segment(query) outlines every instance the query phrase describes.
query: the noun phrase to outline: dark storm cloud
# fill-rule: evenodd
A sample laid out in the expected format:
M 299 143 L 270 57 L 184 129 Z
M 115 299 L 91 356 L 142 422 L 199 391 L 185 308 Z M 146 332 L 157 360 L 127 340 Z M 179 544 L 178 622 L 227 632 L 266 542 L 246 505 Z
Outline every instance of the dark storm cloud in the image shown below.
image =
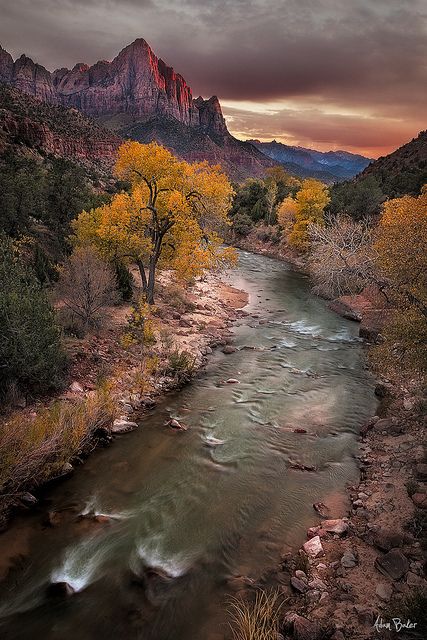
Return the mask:
M 85 0 L 41 0 L 36 3 L 29 0 L 0 0 L 0 42 L 16 56 L 24 51 L 49 68 L 72 65 L 78 61 L 94 62 L 98 59 L 110 59 L 124 46 L 137 37 L 143 36 L 158 54 L 186 78 L 195 92 L 205 95 L 217 94 L 222 100 L 260 102 L 290 100 L 322 112 L 347 109 L 355 114 L 368 112 L 379 120 L 388 117 L 387 132 L 393 126 L 391 118 L 395 118 L 395 130 L 404 133 L 410 120 L 414 129 L 425 116 L 427 77 L 427 7 L 424 0 Z M 247 129 L 252 116 L 242 113 L 239 120 L 247 119 Z

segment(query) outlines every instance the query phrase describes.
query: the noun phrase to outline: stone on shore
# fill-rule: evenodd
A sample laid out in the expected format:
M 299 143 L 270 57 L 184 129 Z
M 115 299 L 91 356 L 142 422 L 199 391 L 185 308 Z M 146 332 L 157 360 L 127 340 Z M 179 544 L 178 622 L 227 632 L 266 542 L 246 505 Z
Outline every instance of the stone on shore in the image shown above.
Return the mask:
M 295 576 L 291 576 L 290 583 L 294 590 L 300 593 L 302 593 L 306 592 L 308 588 L 307 584 Z
M 113 424 L 111 428 L 111 433 L 116 434 L 120 434 L 129 432 L 133 430 L 138 427 L 137 423 L 129 421 L 123 418 L 114 420 Z
M 376 594 L 379 598 L 385 602 L 388 602 L 391 598 L 393 591 L 392 585 L 389 583 L 378 583 L 376 587 Z
M 398 580 L 404 576 L 409 569 L 409 563 L 407 559 L 399 549 L 392 549 L 383 556 L 378 557 L 375 562 L 375 567 L 384 575 L 388 576 L 394 580 Z
M 231 345 L 227 345 L 223 347 L 222 352 L 222 353 L 227 354 L 232 354 L 236 352 L 237 351 L 236 347 L 235 347 Z
M 412 500 L 416 507 L 417 507 L 421 509 L 427 509 L 427 494 L 423 493 L 419 493 L 417 492 L 411 496 Z
M 319 556 L 325 554 L 321 542 L 320 537 L 317 535 L 309 540 L 303 545 L 303 549 L 308 556 L 315 558 Z

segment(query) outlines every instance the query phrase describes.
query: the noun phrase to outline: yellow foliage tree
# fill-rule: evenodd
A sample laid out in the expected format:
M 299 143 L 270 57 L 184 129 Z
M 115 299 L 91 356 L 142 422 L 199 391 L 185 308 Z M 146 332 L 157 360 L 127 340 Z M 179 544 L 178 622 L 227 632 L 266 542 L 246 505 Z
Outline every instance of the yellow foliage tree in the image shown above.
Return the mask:
M 426 371 L 427 367 L 427 185 L 425 185 L 419 197 L 406 196 L 388 201 L 384 204 L 383 211 L 376 233 L 374 247 L 377 253 L 377 262 L 397 309 L 385 330 L 386 337 L 399 354 L 400 363 Z
M 392 283 L 393 290 L 405 298 L 408 303 L 417 307 L 427 317 L 427 184 L 419 197 L 406 196 L 388 201 L 384 205 L 382 215 L 377 229 L 375 247 L 378 254 L 378 263 L 384 276 Z
M 99 207 L 89 212 L 82 212 L 74 223 L 74 229 L 79 243 L 95 243 L 106 255 L 132 260 L 137 264 L 141 276 L 143 291 L 149 304 L 153 304 L 157 265 L 173 269 L 181 279 L 188 280 L 210 269 L 235 262 L 234 249 L 223 248 L 219 233 L 228 222 L 227 214 L 233 193 L 229 180 L 219 167 L 213 167 L 204 162 L 192 164 L 179 160 L 165 148 L 154 142 L 146 145 L 130 141 L 120 147 L 115 171 L 119 178 L 129 181 L 131 185 L 130 193 L 121 193 L 115 196 L 110 204 Z
M 298 210 L 297 203 L 295 199 L 291 196 L 288 196 L 281 202 L 278 208 L 277 213 L 277 217 L 278 223 L 282 229 L 286 237 L 290 237 L 289 236 L 295 224 Z
M 309 247 L 309 241 L 308 228 L 311 223 L 323 224 L 323 218 L 324 210 L 330 199 L 327 186 L 318 180 L 309 178 L 303 181 L 300 189 L 294 198 L 290 196 L 284 199 L 278 210 L 278 220 L 284 231 L 288 241 L 292 245 L 300 251 L 306 251 Z

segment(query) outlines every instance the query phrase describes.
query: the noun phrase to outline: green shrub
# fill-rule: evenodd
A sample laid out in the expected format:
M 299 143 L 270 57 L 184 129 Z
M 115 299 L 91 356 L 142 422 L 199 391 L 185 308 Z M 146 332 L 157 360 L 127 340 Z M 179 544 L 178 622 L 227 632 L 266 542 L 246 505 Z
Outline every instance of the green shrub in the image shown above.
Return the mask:
M 1 329 L 0 350 L 0 394 L 4 395 L 10 385 L 16 385 L 23 391 L 32 391 L 43 392 L 59 386 L 65 362 L 65 358 L 61 343 L 61 334 L 56 322 L 54 311 L 33 272 L 21 262 L 10 240 L 0 235 L 0 325 Z
M 178 381 L 183 383 L 191 379 L 195 369 L 195 357 L 185 350 L 181 351 L 176 347 L 168 356 L 168 361 L 166 373 L 171 376 L 176 378 Z

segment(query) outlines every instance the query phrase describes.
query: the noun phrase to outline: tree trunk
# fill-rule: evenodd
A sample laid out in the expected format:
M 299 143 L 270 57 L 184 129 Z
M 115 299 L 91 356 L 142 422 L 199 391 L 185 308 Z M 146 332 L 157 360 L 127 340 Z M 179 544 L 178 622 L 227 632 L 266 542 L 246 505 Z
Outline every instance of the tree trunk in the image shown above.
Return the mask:
M 156 254 L 153 254 L 150 259 L 148 279 L 146 295 L 147 301 L 148 304 L 153 305 L 154 303 L 155 278 L 156 272 L 157 259 Z
M 144 294 L 147 294 L 148 284 L 144 266 L 142 262 L 143 261 L 137 261 L 137 265 L 140 273 L 142 285 L 142 289 Z

